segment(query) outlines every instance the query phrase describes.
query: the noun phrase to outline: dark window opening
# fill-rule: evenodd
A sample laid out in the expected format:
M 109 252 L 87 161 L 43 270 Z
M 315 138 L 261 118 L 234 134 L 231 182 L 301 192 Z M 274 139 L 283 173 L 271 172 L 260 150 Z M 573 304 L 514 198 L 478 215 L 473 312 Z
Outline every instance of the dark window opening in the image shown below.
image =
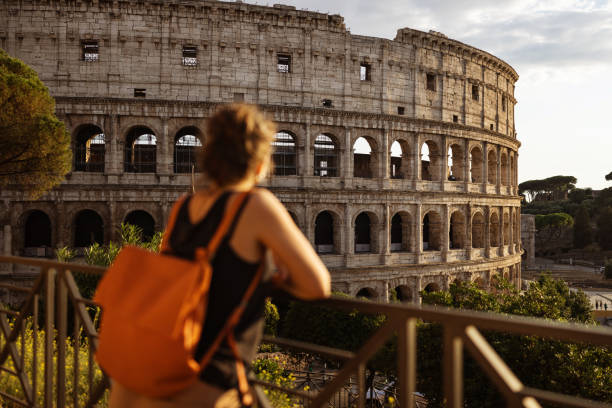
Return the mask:
M 327 211 L 322 211 L 317 217 L 315 221 L 315 248 L 318 253 L 330 253 L 334 252 L 334 244 L 333 240 L 334 236 L 333 216 Z
M 75 224 L 74 247 L 88 247 L 94 243 L 103 244 L 104 236 L 104 228 L 102 219 L 94 210 L 83 210 L 76 215 Z
M 291 71 L 291 56 L 286 54 L 277 54 L 277 71 L 280 73 L 290 73 Z
M 79 130 L 76 136 L 73 154 L 74 160 L 74 171 L 97 172 L 103 172 L 105 168 L 105 136 L 99 127 L 92 125 L 87 125 Z
M 366 63 L 361 63 L 360 66 L 360 80 L 363 81 L 371 81 L 371 65 Z
M 274 175 L 285 176 L 297 174 L 296 157 L 296 146 L 294 137 L 287 132 L 281 131 L 276 134 L 275 139 L 272 145 L 274 149 L 273 157 L 274 167 Z
M 124 223 L 129 224 L 136 226 L 140 228 L 142 232 L 142 239 L 147 242 L 151 240 L 151 239 L 155 233 L 155 222 L 153 218 L 150 214 L 145 211 L 140 210 L 136 210 L 129 213 L 125 218 Z
M 374 300 L 376 298 L 376 294 L 373 289 L 369 288 L 362 288 L 357 292 L 356 297 L 357 298 L 365 298 L 370 300 Z
M 490 124 L 490 130 L 493 131 L 494 129 L 494 124 Z
M 182 64 L 185 66 L 197 66 L 198 61 L 197 60 L 197 47 L 195 46 L 183 46 L 182 57 Z
M 411 302 L 412 300 L 412 294 L 409 287 L 403 285 L 395 288 L 395 293 L 398 301 L 403 302 Z
M 124 171 L 135 173 L 154 173 L 156 170 L 156 137 L 150 129 L 139 126 L 131 129 L 126 138 L 125 147 L 125 152 Z
M 358 253 L 371 252 L 371 223 L 370 218 L 367 213 L 362 213 L 357 216 L 355 223 L 355 252 Z
M 400 213 L 393 216 L 391 223 L 391 251 L 401 251 L 403 246 L 403 230 L 402 219 Z
M 200 133 L 195 127 L 189 127 L 181 130 L 177 135 L 175 139 L 174 154 L 174 173 L 184 173 L 199 172 L 198 161 L 197 162 L 198 151 L 202 146 L 201 140 L 196 135 Z
M 84 41 L 81 43 L 82 47 L 82 60 L 86 62 L 95 62 L 99 61 L 99 45 L 97 40 L 92 40 L 88 41 Z
M 338 154 L 336 145 L 330 137 L 324 134 L 316 136 L 314 147 L 314 175 L 324 177 L 336 177 L 338 168 Z
M 506 97 L 502 97 L 502 111 L 505 112 L 506 110 Z
M 480 100 L 479 99 L 479 92 L 478 85 L 472 85 L 472 99 L 476 101 Z
M 453 121 L 454 123 L 458 123 L 458 115 L 453 115 Z
M 52 235 L 51 228 L 51 222 L 48 215 L 41 211 L 37 210 L 31 212 L 26 219 L 25 226 L 24 248 L 51 247 L 51 239 Z M 26 250 L 25 256 L 45 256 L 47 251 L 30 251 Z
M 397 110 L 398 115 L 404 115 L 405 113 L 405 107 L 401 106 L 399 106 L 398 105 Z
M 322 106 L 325 107 L 329 108 L 333 107 L 333 103 L 331 99 L 323 99 L 322 102 Z
M 134 91 L 134 97 L 142 97 L 142 98 L 146 97 L 146 89 L 139 88 L 135 88 Z
M 426 73 L 426 89 L 432 91 L 436 91 L 436 78 L 435 74 L 428 73 L 427 75 Z
M 234 97 L 233 98 L 234 102 L 244 102 L 245 98 L 245 97 L 244 93 L 234 93 Z

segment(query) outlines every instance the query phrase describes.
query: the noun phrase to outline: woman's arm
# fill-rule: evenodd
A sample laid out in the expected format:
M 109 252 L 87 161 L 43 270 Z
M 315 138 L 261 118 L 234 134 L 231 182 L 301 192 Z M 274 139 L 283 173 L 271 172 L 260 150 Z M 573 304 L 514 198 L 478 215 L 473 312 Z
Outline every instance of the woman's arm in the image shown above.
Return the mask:
M 295 296 L 305 299 L 314 299 L 328 297 L 331 291 L 331 282 L 329 272 L 307 239 L 298 228 L 285 208 L 272 193 L 264 189 L 259 189 L 254 192 L 251 198 L 252 217 L 249 217 L 257 239 L 272 251 L 277 262 L 280 270 L 287 274 L 285 289 Z

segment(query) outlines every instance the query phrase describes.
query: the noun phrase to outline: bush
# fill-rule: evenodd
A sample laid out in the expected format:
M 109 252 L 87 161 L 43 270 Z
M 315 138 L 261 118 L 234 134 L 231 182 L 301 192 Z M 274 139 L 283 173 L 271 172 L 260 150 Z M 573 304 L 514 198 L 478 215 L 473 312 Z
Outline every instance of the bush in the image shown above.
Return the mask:
M 271 359 L 256 359 L 252 366 L 252 369 L 258 379 L 264 381 L 274 384 L 281 387 L 290 389 L 294 387 L 295 378 L 277 358 Z M 287 394 L 277 390 L 271 390 L 265 389 L 264 391 L 270 402 L 275 408 L 292 408 L 294 405 L 291 399 Z

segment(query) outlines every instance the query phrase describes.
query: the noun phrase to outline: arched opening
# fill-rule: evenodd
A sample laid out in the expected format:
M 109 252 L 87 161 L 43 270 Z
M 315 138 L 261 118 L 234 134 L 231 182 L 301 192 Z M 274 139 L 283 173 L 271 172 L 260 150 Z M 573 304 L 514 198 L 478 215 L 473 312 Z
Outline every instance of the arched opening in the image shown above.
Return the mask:
M 102 245 L 104 241 L 104 227 L 103 220 L 97 212 L 87 209 L 88 210 L 83 210 L 78 213 L 75 218 L 74 227 L 75 234 L 74 235 L 74 247 L 87 247 L 95 243 Z
M 422 144 L 421 149 L 421 180 L 432 181 L 439 180 L 439 152 L 436 144 L 432 141 L 427 141 Z
M 452 213 L 450 220 L 449 239 L 449 245 L 451 249 L 463 249 L 465 246 L 465 217 L 460 211 L 456 211 Z
M 174 173 L 184 173 L 199 172 L 198 164 L 197 160 L 198 152 L 202 147 L 201 133 L 196 127 L 187 127 L 180 130 L 175 137 L 174 152 Z
M 401 211 L 394 215 L 391 220 L 391 252 L 406 251 L 410 251 L 411 218 L 407 212 Z
M 369 300 L 375 300 L 377 296 L 376 291 L 372 288 L 367 287 L 359 290 L 356 295 L 356 298 L 365 298 Z
M 489 150 L 488 155 L 488 175 L 487 182 L 490 184 L 496 184 L 497 180 L 497 161 L 496 152 L 493 150 Z
M 135 173 L 155 173 L 156 169 L 156 137 L 152 130 L 143 126 L 135 126 L 128 133 L 125 140 L 125 152 L 124 171 Z
M 440 215 L 434 211 L 430 211 L 423 217 L 422 226 L 422 233 L 423 251 L 439 251 L 441 248 L 441 222 Z
M 105 154 L 105 136 L 103 132 L 98 126 L 92 125 L 86 125 L 79 128 L 74 141 L 75 143 L 73 157 L 74 155 L 74 167 L 75 171 L 94 172 L 104 172 Z
M 509 245 L 510 243 L 510 218 L 508 213 L 504 213 L 503 216 L 503 240 L 504 240 L 503 244 L 505 245 Z
M 394 141 L 391 146 L 390 157 L 390 177 L 394 179 L 398 179 L 409 178 L 409 153 L 408 148 L 406 143 L 401 143 L 398 141 Z
M 336 177 L 338 174 L 338 150 L 336 142 L 329 136 L 324 134 L 320 134 L 315 138 L 314 149 L 314 175 L 324 177 Z
M 405 302 L 412 302 L 412 292 L 410 288 L 408 286 L 404 285 L 400 285 L 395 288 L 395 292 L 396 294 L 397 300 L 404 303 Z
M 423 290 L 424 292 L 428 293 L 440 291 L 439 285 L 435 283 L 429 283 L 428 286 L 427 284 Z
M 498 247 L 500 244 L 499 234 L 500 222 L 499 217 L 497 213 L 492 213 L 490 217 L 490 246 L 493 247 Z
M 354 177 L 367 178 L 372 178 L 374 173 L 372 155 L 372 148 L 368 140 L 363 137 L 359 137 L 355 142 L 353 146 L 354 173 Z
M 129 213 L 124 219 L 124 223 L 133 225 L 139 227 L 142 231 L 142 237 L 144 241 L 150 241 L 155 233 L 155 221 L 153 217 L 147 212 L 142 210 L 136 210 Z
M 371 241 L 371 222 L 370 218 L 368 214 L 364 212 L 358 215 L 355 220 L 355 253 L 364 253 L 371 252 L 372 248 Z
M 478 183 L 482 183 L 483 179 L 483 155 L 482 150 L 478 147 L 474 147 L 470 152 L 470 172 L 471 182 Z
M 485 248 L 485 242 L 484 236 L 485 238 L 485 222 L 483 214 L 477 211 L 472 218 L 472 248 Z
M 509 179 L 509 170 L 508 157 L 506 153 L 502 153 L 501 158 L 501 184 L 504 185 L 508 185 L 510 184 Z
M 463 150 L 460 145 L 454 144 L 449 147 L 448 154 L 448 174 L 447 179 L 450 181 L 459 181 L 463 180 L 464 166 L 464 159 Z
M 286 131 L 280 131 L 275 135 L 275 139 L 272 144 L 273 148 L 274 175 L 281 176 L 297 175 L 296 146 L 295 137 L 290 133 Z
M 317 215 L 315 222 L 315 248 L 317 252 L 322 254 L 334 252 L 334 222 L 332 214 L 326 210 Z
M 26 256 L 45 256 L 46 252 L 44 249 L 40 251 L 32 251 L 26 249 L 33 248 L 52 248 L 52 232 L 51 221 L 47 214 L 39 210 L 34 210 L 29 213 L 25 221 L 24 230 L 24 247 L 26 250 Z

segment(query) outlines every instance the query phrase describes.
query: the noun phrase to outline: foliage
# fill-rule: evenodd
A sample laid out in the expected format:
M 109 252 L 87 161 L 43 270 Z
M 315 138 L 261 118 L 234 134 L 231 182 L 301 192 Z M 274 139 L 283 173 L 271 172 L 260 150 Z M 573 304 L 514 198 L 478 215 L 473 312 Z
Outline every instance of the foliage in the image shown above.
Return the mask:
M 558 239 L 564 230 L 574 225 L 574 221 L 570 214 L 562 213 L 551 213 L 553 214 L 541 215 L 536 215 L 535 220 L 536 227 L 539 233 L 545 234 L 547 239 Z
M 567 194 L 575 188 L 576 178 L 572 176 L 563 176 L 559 175 L 540 180 L 529 180 L 519 184 L 519 194 L 527 194 L 529 201 L 540 200 L 557 200 L 567 198 Z
M 57 248 L 55 252 L 56 257 L 57 261 L 62 262 L 69 262 L 70 260 L 76 256 L 76 252 L 72 249 L 68 247 L 64 246 L 66 247 Z
M 265 325 L 264 329 L 264 333 L 268 335 L 275 336 L 277 335 L 277 330 L 280 317 L 277 307 L 269 300 L 271 299 L 266 299 L 265 304 L 264 315 Z
M 277 356 L 275 359 L 256 359 L 252 365 L 253 371 L 258 379 L 264 381 L 274 384 L 281 387 L 290 389 L 294 387 L 295 378 L 283 365 L 279 360 Z M 294 406 L 291 399 L 287 394 L 277 390 L 271 390 L 265 389 L 264 391 L 273 407 L 278 408 L 289 408 Z
M 11 185 L 28 192 L 34 199 L 60 183 L 71 168 L 72 155 L 70 147 L 70 137 L 63 123 L 54 115 L 55 103 L 48 90 L 39 78 L 35 71 L 18 59 L 10 57 L 4 50 L 0 49 L 0 187 Z
M 597 222 L 597 239 L 598 243 L 603 250 L 612 250 L 612 207 L 605 207 L 600 213 Z
M 581 206 L 576 214 L 575 219 L 573 233 L 573 244 L 575 248 L 584 248 L 589 245 L 593 242 L 593 231 L 588 211 L 585 206 Z
M 80 365 L 77 381 L 79 406 L 84 406 L 89 398 L 88 379 L 88 370 L 86 365 L 88 360 L 89 346 L 88 338 L 84 335 L 75 351 L 73 339 L 67 338 L 66 343 L 66 389 L 67 395 L 72 395 L 74 388 L 74 353 L 77 352 L 79 357 Z M 36 367 L 35 373 L 38 385 L 37 402 L 37 406 L 43 406 L 44 402 L 44 394 L 42 391 L 42 387 L 44 376 L 44 352 L 45 332 L 42 328 L 37 330 L 37 345 L 36 356 L 38 363 Z M 24 357 L 26 372 L 29 379 L 31 379 L 33 374 L 32 369 L 34 353 L 34 331 L 31 319 L 27 319 L 25 327 L 24 336 L 25 341 L 24 348 Z M 0 378 L 0 391 L 21 399 L 25 398 L 18 377 L 4 373 Z M 102 377 L 102 374 L 98 366 L 94 364 L 93 377 L 94 384 L 98 384 Z M 4 367 L 10 370 L 14 370 L 13 361 L 8 357 Z M 106 393 L 99 405 L 102 406 L 107 406 L 107 399 L 108 393 Z M 19 350 L 21 350 L 21 344 L 18 342 Z

